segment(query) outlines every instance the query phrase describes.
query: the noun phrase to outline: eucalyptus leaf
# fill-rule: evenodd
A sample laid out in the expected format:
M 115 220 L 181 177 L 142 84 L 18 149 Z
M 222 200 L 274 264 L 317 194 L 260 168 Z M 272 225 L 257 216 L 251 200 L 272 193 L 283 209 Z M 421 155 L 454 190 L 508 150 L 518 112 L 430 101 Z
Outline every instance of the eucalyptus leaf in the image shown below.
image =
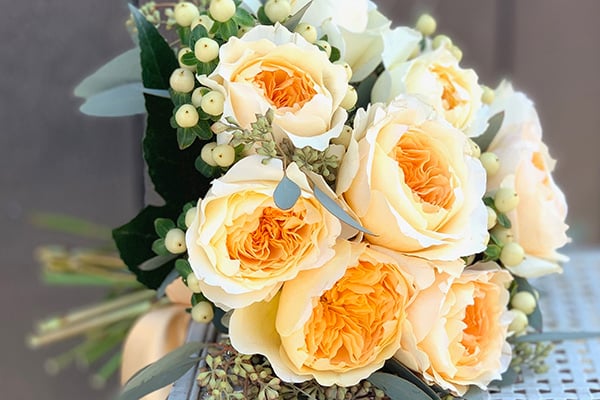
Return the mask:
M 476 386 L 471 386 L 469 389 L 462 397 L 465 400 L 486 400 L 490 399 L 490 396 L 488 392 L 483 390 Z
M 518 376 L 518 374 L 513 368 L 509 367 L 502 375 L 501 379 L 499 380 L 494 381 L 490 383 L 490 386 L 496 386 L 501 387 L 513 385 L 517 380 Z
M 387 396 L 392 400 L 431 400 L 430 396 L 428 395 L 412 383 L 397 376 L 385 373 L 378 372 L 371 375 L 367 380 L 380 389 L 384 391 Z
M 155 89 L 143 88 L 143 93 L 158 97 L 166 98 L 167 99 L 171 98 L 171 96 L 169 90 L 161 89 Z
M 178 271 L 174 269 L 167 275 L 167 276 L 157 290 L 156 297 L 157 298 L 159 299 L 165 296 L 166 290 L 169 285 L 177 279 L 180 279 L 180 275 Z
M 199 352 L 208 345 L 206 343 L 188 343 L 176 349 L 138 373 L 126 383 L 118 397 L 118 400 L 137 400 L 142 397 L 172 383 L 182 376 L 194 366 L 200 360 Z
M 170 261 L 176 258 L 177 256 L 173 254 L 167 255 L 158 255 L 146 261 L 138 266 L 138 269 L 142 271 L 152 271 L 157 269 L 161 267 Z
M 110 89 L 129 83 L 141 83 L 141 68 L 139 60 L 139 48 L 136 47 L 125 52 L 116 57 L 101 67 L 91 75 L 86 78 L 75 87 L 74 94 L 79 97 L 87 98 Z
M 97 93 L 87 97 L 85 101 L 80 107 L 80 111 L 87 115 L 105 117 L 116 117 L 127 116 L 146 113 L 144 102 L 142 82 L 138 82 L 120 85 Z
M 310 0 L 308 3 L 292 16 L 283 24 L 289 31 L 294 32 L 295 29 L 300 22 L 306 12 L 311 5 L 312 4 L 312 0 Z
M 479 146 L 482 152 L 486 151 L 500 129 L 504 120 L 505 113 L 502 111 L 492 116 L 488 121 L 488 126 L 486 130 L 483 134 L 478 137 L 473 139 Z
M 516 343 L 529 342 L 556 341 L 575 340 L 579 340 L 596 338 L 600 338 L 600 332 L 586 331 L 588 332 L 550 332 L 536 333 L 518 336 L 511 340 Z
M 287 210 L 293 207 L 296 203 L 301 194 L 300 187 L 294 182 L 286 176 L 284 176 L 277 186 L 275 190 L 273 195 L 275 203 L 279 208 L 283 210 Z
M 390 372 L 397 376 L 398 376 L 409 381 L 419 388 L 424 392 L 433 400 L 440 400 L 436 392 L 421 379 L 418 377 L 409 369 L 397 360 L 392 358 L 385 362 L 385 370 Z
M 370 74 L 358 85 L 357 90 L 358 98 L 356 108 L 363 108 L 367 107 L 370 102 L 371 98 L 371 93 L 378 76 L 375 74 Z
M 313 188 L 315 196 L 324 207 L 335 216 L 342 221 L 352 227 L 360 231 L 370 235 L 375 235 L 365 228 L 359 223 L 356 221 L 345 211 L 332 199 L 326 194 L 316 186 Z

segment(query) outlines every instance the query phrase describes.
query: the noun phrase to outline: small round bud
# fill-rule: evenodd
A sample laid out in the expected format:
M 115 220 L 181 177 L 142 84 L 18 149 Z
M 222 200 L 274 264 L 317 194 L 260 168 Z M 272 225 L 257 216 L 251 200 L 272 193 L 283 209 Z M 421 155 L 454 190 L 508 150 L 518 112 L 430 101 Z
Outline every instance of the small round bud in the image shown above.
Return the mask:
M 194 88 L 195 84 L 195 80 L 194 75 L 191 71 L 185 68 L 177 68 L 172 73 L 169 80 L 170 86 L 174 91 L 183 93 L 187 93 L 191 92 Z
M 353 132 L 353 130 L 350 126 L 346 125 L 344 125 L 343 129 L 339 136 L 338 137 L 331 140 L 332 144 L 342 145 L 347 148 L 348 148 Z
M 441 34 L 435 37 L 432 42 L 432 46 L 435 50 L 441 47 L 446 47 L 450 48 L 453 44 L 451 39 L 448 36 Z
M 192 72 L 196 70 L 196 66 L 194 65 L 187 65 L 182 62 L 182 58 L 185 54 L 190 53 L 192 53 L 192 50 L 188 47 L 184 47 L 179 50 L 178 55 L 178 60 L 180 68 L 186 69 L 192 71 Z
M 347 110 L 351 110 L 356 104 L 358 100 L 358 94 L 356 90 L 352 85 L 348 85 L 347 91 L 340 105 L 343 108 Z
M 181 229 L 177 228 L 172 228 L 174 229 L 169 230 L 166 235 L 164 240 L 165 242 L 165 246 L 168 251 L 173 254 L 179 254 L 183 253 L 187 250 L 186 246 L 185 237 L 185 233 Z
M 523 311 L 516 309 L 511 310 L 513 315 L 513 319 L 508 328 L 509 332 L 514 332 L 515 334 L 519 334 L 523 332 L 527 329 L 528 325 L 528 319 L 526 314 Z
M 506 244 L 512 242 L 514 238 L 511 230 L 504 227 L 500 225 L 496 225 L 491 231 L 491 234 L 501 243 Z
M 497 155 L 491 152 L 485 152 L 480 155 L 480 160 L 488 176 L 492 176 L 496 174 L 500 167 L 500 161 Z
M 510 267 L 515 266 L 521 263 L 524 259 L 525 254 L 524 250 L 522 246 L 515 242 L 509 242 L 504 245 L 501 251 L 500 256 L 500 261 L 506 266 Z
M 268 0 L 264 6 L 264 10 L 266 15 L 272 23 L 278 22 L 282 22 L 286 20 L 289 16 L 292 8 L 289 0 Z
M 210 91 L 203 96 L 201 102 L 201 107 L 204 112 L 208 114 L 213 116 L 217 116 L 223 113 L 224 105 L 225 100 L 224 95 L 217 91 Z
M 205 37 L 199 39 L 195 44 L 194 49 L 194 53 L 197 59 L 203 63 L 207 63 L 217 58 L 219 54 L 219 47 L 218 43 L 214 40 L 210 38 Z
M 517 309 L 523 312 L 528 315 L 532 314 L 536 308 L 537 304 L 535 296 L 531 293 L 527 291 L 520 291 L 515 294 L 511 300 L 511 305 L 513 309 Z
M 184 217 L 186 227 L 189 228 L 191 225 L 192 224 L 197 212 L 197 207 L 192 207 L 186 212 L 185 219 Z
M 204 14 L 203 14 L 201 15 L 200 15 L 192 21 L 190 28 L 191 28 L 191 31 L 199 25 L 203 25 L 208 33 L 211 29 L 214 23 L 214 22 L 208 15 Z
M 416 29 L 420 32 L 425 36 L 430 36 L 436 31 L 437 27 L 437 23 L 435 19 L 431 15 L 427 14 L 422 14 L 418 19 L 416 25 Z
M 189 104 L 185 104 L 178 109 L 175 114 L 175 120 L 177 124 L 182 128 L 190 128 L 194 126 L 198 123 L 199 119 L 199 115 L 196 109 L 193 105 Z
M 209 12 L 212 18 L 216 21 L 220 22 L 224 22 L 228 21 L 232 17 L 233 17 L 236 11 L 236 6 L 233 0 L 211 0 L 209 8 Z
M 191 311 L 191 315 L 193 320 L 199 323 L 208 323 L 212 321 L 214 317 L 214 312 L 213 307 L 211 303 L 206 301 L 201 301 L 193 307 Z
M 199 281 L 195 274 L 192 271 L 186 278 L 186 282 L 188 287 L 192 292 L 197 293 L 201 293 L 201 290 L 202 291 L 200 286 Z
M 450 51 L 452 54 L 456 59 L 456 60 L 460 62 L 462 60 L 463 54 L 462 50 L 458 47 L 454 45 L 455 46 L 450 47 Z
M 519 202 L 519 197 L 517 193 L 511 188 L 499 188 L 494 197 L 494 204 L 496 208 L 499 212 L 504 213 L 511 211 L 516 208 Z
M 348 80 L 349 80 L 352 78 L 353 72 L 351 67 L 347 62 L 340 60 L 339 60 L 334 63 L 334 64 L 343 66 L 346 72 Z
M 221 167 L 229 167 L 234 163 L 235 159 L 235 151 L 234 147 L 228 144 L 222 144 L 216 146 L 212 151 L 212 156 L 216 164 Z
M 214 159 L 212 153 L 217 144 L 216 142 L 210 142 L 206 144 L 202 147 L 201 154 L 201 159 L 207 164 L 214 167 L 218 165 L 217 164 Z
M 479 158 L 481 154 L 481 150 L 478 144 L 473 141 L 474 140 L 468 139 L 469 141 L 470 148 L 472 157 Z
M 492 104 L 495 98 L 495 91 L 487 86 L 483 85 L 482 86 L 481 85 L 482 89 L 483 90 L 481 99 L 484 104 Z
M 201 106 L 201 102 L 203 95 L 203 88 L 197 88 L 193 90 L 191 97 L 191 101 L 193 105 L 197 108 Z
M 310 43 L 314 43 L 317 39 L 317 30 L 314 26 L 307 23 L 301 23 L 296 26 L 294 32 L 301 34 L 300 35 Z
M 327 55 L 327 57 L 330 57 L 331 55 L 332 50 L 331 46 L 327 41 L 323 40 L 317 40 L 314 44 L 320 47 Z
M 199 11 L 198 7 L 194 4 L 190 2 L 182 2 L 175 5 L 174 10 L 174 17 L 177 24 L 183 27 L 187 27 L 191 25 L 192 21 L 199 16 Z
M 496 225 L 497 221 L 497 215 L 495 211 L 490 207 L 486 207 L 487 209 L 488 216 L 487 221 L 487 229 L 489 230 L 493 228 Z

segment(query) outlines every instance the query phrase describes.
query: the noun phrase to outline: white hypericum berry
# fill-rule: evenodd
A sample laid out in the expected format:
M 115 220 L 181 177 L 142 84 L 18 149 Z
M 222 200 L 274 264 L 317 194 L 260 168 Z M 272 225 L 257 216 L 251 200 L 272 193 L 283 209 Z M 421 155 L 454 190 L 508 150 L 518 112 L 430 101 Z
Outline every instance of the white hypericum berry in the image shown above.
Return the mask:
M 189 70 L 193 72 L 196 70 L 196 65 L 187 65 L 182 62 L 182 58 L 185 54 L 192 53 L 192 50 L 188 47 L 184 47 L 179 50 L 178 55 L 178 60 L 180 68 L 183 68 Z
M 199 16 L 199 11 L 198 7 L 194 4 L 190 2 L 181 2 L 176 5 L 174 9 L 174 17 L 177 24 L 183 27 L 187 27 L 191 25 L 192 21 Z
M 204 14 L 202 14 L 193 20 L 190 27 L 191 31 L 199 25 L 203 25 L 207 32 L 210 32 L 211 29 L 214 23 L 214 22 L 208 15 Z
M 448 36 L 441 34 L 435 37 L 432 42 L 432 46 L 435 50 L 441 47 L 445 47 L 449 48 L 453 45 L 452 41 Z
M 431 15 L 427 14 L 422 14 L 417 21 L 416 25 L 416 29 L 420 32 L 425 36 L 430 36 L 436 31 L 437 27 L 437 23 L 435 19 Z
M 226 168 L 230 166 L 234 163 L 235 159 L 235 151 L 234 147 L 228 144 L 220 144 L 215 147 L 212 151 L 212 156 L 215 162 L 218 166 Z
M 450 47 L 450 51 L 456 60 L 459 62 L 462 60 L 463 54 L 462 50 L 458 47 L 454 45 Z
M 344 125 L 342 131 L 338 137 L 331 140 L 332 144 L 342 145 L 347 148 L 348 148 L 353 132 L 353 128 L 347 125 Z
M 480 155 L 480 161 L 485 169 L 488 176 L 492 176 L 497 173 L 500 167 L 500 160 L 497 155 L 491 152 L 485 152 Z
M 508 328 L 509 332 L 514 332 L 512 333 L 518 334 L 523 332 L 527 329 L 528 325 L 528 319 L 526 314 L 520 310 L 516 309 L 511 310 L 513 315 L 513 319 Z
M 317 40 L 317 36 L 318 34 L 317 30 L 314 26 L 307 23 L 301 23 L 296 26 L 296 27 L 294 31 L 304 37 L 309 43 L 313 43 Z
M 471 153 L 470 151 L 472 157 L 479 158 L 481 154 L 481 150 L 478 144 L 473 141 L 472 139 L 468 139 L 470 147 Z
M 197 59 L 203 63 L 207 63 L 217 58 L 219 54 L 219 47 L 218 43 L 214 40 L 210 38 L 205 37 L 198 40 L 195 44 L 194 49 L 194 53 Z
M 500 225 L 496 225 L 491 231 L 491 233 L 499 242 L 504 244 L 512 242 L 514 238 L 511 230 L 504 227 Z
M 233 0 L 212 0 L 209 8 L 209 12 L 212 18 L 216 21 L 220 22 L 224 22 L 228 21 L 232 17 L 233 17 L 236 11 L 236 6 Z
M 225 99 L 224 95 L 217 91 L 210 91 L 203 96 L 201 102 L 201 107 L 204 112 L 208 114 L 213 116 L 217 116 L 223 113 Z
M 289 0 L 268 0 L 264 6 L 264 10 L 266 15 L 272 23 L 278 22 L 282 22 L 286 20 L 289 16 L 292 8 Z
M 506 266 L 510 267 L 518 265 L 524 260 L 525 254 L 524 250 L 522 246 L 515 242 L 509 242 L 504 245 L 501 251 L 500 256 L 500 261 Z
M 341 60 L 337 60 L 339 61 L 334 62 L 334 64 L 343 66 L 345 70 L 347 75 L 348 81 L 352 78 L 353 72 L 351 66 L 346 62 Z
M 208 323 L 212 321 L 214 317 L 214 312 L 213 307 L 211 303 L 206 301 L 201 301 L 193 307 L 191 311 L 191 315 L 193 320 L 199 323 Z
M 173 254 L 179 254 L 183 253 L 187 250 L 186 246 L 185 237 L 185 233 L 181 229 L 177 228 L 172 228 L 174 229 L 169 230 L 166 235 L 164 240 L 166 249 Z
M 189 228 L 193 222 L 194 219 L 196 215 L 197 209 L 197 207 L 192 207 L 186 212 L 184 220 L 185 222 L 186 227 Z
M 485 104 L 490 104 L 494 101 L 495 97 L 495 91 L 487 86 L 483 85 L 481 87 L 483 91 L 482 94 L 481 101 Z
M 189 128 L 194 127 L 198 123 L 199 119 L 199 115 L 196 109 L 193 105 L 189 104 L 185 104 L 178 109 L 175 114 L 175 120 L 178 126 L 182 128 Z
M 497 221 L 497 215 L 495 211 L 490 207 L 488 205 L 487 210 L 488 215 L 487 222 L 487 229 L 489 230 L 491 229 L 496 225 Z
M 217 164 L 214 159 L 212 155 L 212 152 L 217 145 L 217 143 L 215 142 L 210 142 L 206 144 L 202 147 L 201 154 L 201 159 L 207 164 L 213 167 L 217 166 Z
M 352 85 L 348 85 L 347 91 L 340 105 L 343 108 L 347 110 L 351 110 L 356 104 L 358 100 L 358 94 L 356 90 Z
M 195 293 L 201 293 L 201 289 L 198 278 L 197 278 L 193 272 L 192 271 L 186 278 L 187 285 L 190 290 Z
M 193 73 L 189 70 L 185 68 L 178 68 L 173 71 L 170 77 L 170 86 L 174 91 L 183 93 L 187 93 L 191 92 L 194 88 L 195 84 L 195 78 Z
M 535 296 L 531 293 L 527 291 L 520 291 L 515 294 L 511 300 L 511 305 L 513 309 L 517 309 L 522 311 L 528 315 L 533 313 L 536 308 L 537 304 Z
M 314 44 L 320 47 L 327 55 L 327 57 L 330 57 L 331 56 L 332 48 L 330 44 L 327 41 L 323 40 L 317 40 Z
M 201 107 L 201 102 L 203 95 L 203 88 L 197 88 L 193 90 L 191 97 L 191 101 L 195 108 Z
M 511 211 L 516 208 L 519 202 L 519 197 L 517 193 L 511 188 L 501 188 L 497 190 L 494 196 L 494 204 L 496 208 L 499 212 L 504 213 Z

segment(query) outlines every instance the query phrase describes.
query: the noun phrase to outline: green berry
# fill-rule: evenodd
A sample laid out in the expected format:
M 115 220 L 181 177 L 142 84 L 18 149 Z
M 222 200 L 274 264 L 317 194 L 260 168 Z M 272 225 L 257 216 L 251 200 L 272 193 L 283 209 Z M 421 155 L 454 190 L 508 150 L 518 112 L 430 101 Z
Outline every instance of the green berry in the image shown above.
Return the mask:
M 417 21 L 416 25 L 416 29 L 420 32 L 425 36 L 430 36 L 436 31 L 437 27 L 437 23 L 435 19 L 431 15 L 427 14 L 422 14 Z

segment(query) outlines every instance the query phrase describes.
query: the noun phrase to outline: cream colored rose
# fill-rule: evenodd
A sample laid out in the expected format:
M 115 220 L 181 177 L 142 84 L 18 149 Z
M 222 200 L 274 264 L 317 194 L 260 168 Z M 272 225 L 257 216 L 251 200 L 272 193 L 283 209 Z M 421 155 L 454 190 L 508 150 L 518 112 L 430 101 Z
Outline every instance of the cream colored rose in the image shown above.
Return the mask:
M 256 120 L 256 114 L 264 115 L 270 108 L 274 110 L 273 130 L 278 137 L 288 137 L 296 147 L 310 146 L 319 150 L 325 150 L 331 138 L 339 137 L 348 114 L 340 105 L 347 91 L 348 81 L 344 68 L 329 61 L 326 54 L 316 46 L 307 42 L 302 36 L 290 32 L 283 26 L 277 24 L 273 26 L 258 26 L 252 29 L 240 39 L 233 37 L 221 47 L 219 64 L 209 78 L 203 76 L 199 78 L 202 84 L 221 91 L 226 96 L 223 117 L 232 117 L 245 129 Z
M 494 263 L 483 263 L 467 268 L 459 278 L 453 278 L 446 274 L 438 274 L 434 283 L 428 288 L 418 292 L 414 302 L 408 307 L 407 318 L 412 327 L 412 335 L 407 334 L 403 335 L 401 350 L 394 356 L 408 367 L 422 374 L 427 383 L 435 384 L 462 396 L 467 390 L 469 385 L 476 385 L 485 390 L 491 381 L 499 378 L 509 365 L 511 357 L 511 346 L 506 342 L 508 326 L 512 318 L 507 308 L 509 293 L 505 286 L 512 280 L 511 275 Z
M 285 283 L 281 292 L 272 301 L 257 303 L 245 308 L 235 310 L 231 318 L 229 332 L 233 346 L 240 352 L 248 354 L 263 354 L 268 358 L 277 376 L 287 382 L 300 382 L 315 378 L 320 385 L 329 386 L 335 384 L 343 386 L 354 385 L 381 367 L 398 350 L 403 333 L 406 309 L 412 300 L 414 292 L 413 278 L 402 270 L 400 264 L 410 262 L 413 258 L 398 255 L 392 256 L 367 247 L 363 244 L 341 241 L 335 246 L 336 256 L 320 268 L 304 271 L 294 279 Z
M 565 223 L 567 212 L 567 205 L 564 195 L 552 178 L 555 162 L 550 156 L 547 147 L 542 140 L 542 131 L 538 116 L 532 103 L 524 94 L 514 91 L 509 84 L 503 83 L 496 91 L 495 100 L 490 109 L 491 116 L 504 110 L 505 117 L 501 128 L 488 149 L 500 158 L 500 170 L 488 179 L 488 191 L 494 191 L 502 185 L 513 187 L 520 197 L 516 210 L 507 213 L 512 225 L 513 238 L 525 249 L 526 256 L 524 262 L 514 267 L 508 267 L 514 274 L 525 277 L 534 277 L 561 271 L 559 263 L 568 259 L 555 251 L 569 242 L 566 232 L 568 227 Z
M 350 143 L 339 171 L 336 190 L 344 197 L 363 225 L 374 234 L 366 237 L 369 242 L 405 253 L 429 259 L 450 260 L 484 251 L 487 238 L 487 211 L 482 199 L 485 189 L 485 172 L 479 161 L 469 155 L 468 140 L 464 134 L 436 117 L 431 108 L 413 97 L 400 97 L 385 107 L 381 105 L 371 106 L 367 111 L 359 110 L 355 119 L 354 139 Z
M 319 267 L 334 256 L 333 247 L 341 231 L 340 221 L 328 212 L 314 196 L 306 179 L 294 162 L 287 168 L 286 175 L 301 187 L 302 193 L 295 205 L 289 210 L 281 210 L 274 204 L 273 193 L 283 174 L 281 161 L 273 159 L 267 166 L 261 163 L 263 156 L 249 156 L 239 161 L 222 177 L 212 182 L 212 186 L 204 198 L 199 201 L 196 216 L 186 234 L 186 240 L 190 265 L 199 279 L 203 294 L 217 305 L 225 309 L 243 307 L 255 302 L 271 299 L 285 281 L 295 278 L 300 271 Z
M 481 99 L 482 90 L 478 82 L 478 77 L 474 70 L 461 68 L 457 59 L 446 47 L 441 47 L 436 50 L 427 51 L 413 59 L 405 61 L 406 50 L 400 45 L 396 51 L 395 41 L 386 41 L 391 44 L 385 49 L 390 53 L 389 57 L 384 58 L 386 69 L 374 86 L 372 96 L 373 102 L 388 102 L 400 94 L 411 94 L 417 96 L 429 104 L 452 125 L 471 136 L 477 136 L 484 132 L 487 125 L 487 120 L 483 118 L 480 112 L 482 105 Z

